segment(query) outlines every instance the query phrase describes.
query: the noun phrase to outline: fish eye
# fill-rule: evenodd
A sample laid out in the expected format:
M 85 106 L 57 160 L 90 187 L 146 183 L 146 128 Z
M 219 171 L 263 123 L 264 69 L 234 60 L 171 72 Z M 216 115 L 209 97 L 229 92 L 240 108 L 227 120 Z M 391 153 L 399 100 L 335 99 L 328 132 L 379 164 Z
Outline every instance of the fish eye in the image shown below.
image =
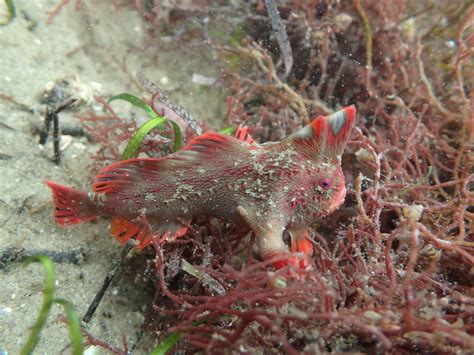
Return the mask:
M 328 179 L 323 179 L 322 181 L 321 179 L 320 186 L 325 190 L 326 190 L 330 188 L 331 184 L 330 185 L 330 180 Z

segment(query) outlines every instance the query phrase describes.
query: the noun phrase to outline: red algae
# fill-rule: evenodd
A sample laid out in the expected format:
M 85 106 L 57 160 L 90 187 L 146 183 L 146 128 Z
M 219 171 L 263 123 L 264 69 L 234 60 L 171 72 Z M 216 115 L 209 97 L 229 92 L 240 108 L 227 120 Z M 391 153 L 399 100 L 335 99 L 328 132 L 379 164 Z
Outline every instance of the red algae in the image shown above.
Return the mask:
M 472 53 L 474 8 L 465 0 L 454 6 L 441 2 L 435 4 L 368 0 L 363 2 L 297 1 L 277 5 L 293 50 L 293 67 L 285 80 L 280 51 L 271 31 L 263 2 L 250 2 L 225 11 L 234 11 L 243 34 L 238 38 L 212 38 L 211 45 L 223 74 L 220 80 L 228 88 L 226 124 L 245 124 L 258 143 L 279 140 L 295 131 L 315 116 L 332 112 L 342 106 L 354 104 L 358 110 L 356 126 L 343 158 L 343 169 L 349 186 L 345 205 L 330 217 L 315 223 L 311 234 L 314 250 L 309 266 L 305 269 L 287 267 L 273 272 L 270 262 L 259 262 L 253 255 L 254 238 L 245 226 L 229 225 L 214 219 L 199 218 L 193 221 L 188 234 L 172 242 L 154 244 L 157 285 L 153 312 L 145 329 L 163 334 L 182 332 L 184 341 L 177 346 L 182 350 L 214 352 L 231 351 L 249 353 L 270 347 L 279 352 L 293 353 L 326 351 L 455 352 L 474 348 L 474 298 L 472 294 L 474 257 L 473 135 L 472 68 L 466 64 Z M 98 160 L 117 159 L 120 154 L 116 142 L 126 142 L 134 125 L 119 117 L 104 102 L 106 120 L 94 114 L 81 118 L 100 146 Z M 175 7 L 176 18 L 156 5 L 144 17 L 150 27 L 150 37 L 159 41 L 158 33 L 172 22 L 174 30 L 195 14 L 195 8 Z M 208 41 L 210 34 L 204 28 L 191 36 L 185 31 L 175 35 L 176 45 Z M 203 275 L 213 280 L 207 283 L 181 270 L 181 259 L 185 260 Z M 161 154 L 162 140 L 145 145 L 144 151 L 151 156 Z M 199 13 L 219 19 L 214 7 L 204 4 Z

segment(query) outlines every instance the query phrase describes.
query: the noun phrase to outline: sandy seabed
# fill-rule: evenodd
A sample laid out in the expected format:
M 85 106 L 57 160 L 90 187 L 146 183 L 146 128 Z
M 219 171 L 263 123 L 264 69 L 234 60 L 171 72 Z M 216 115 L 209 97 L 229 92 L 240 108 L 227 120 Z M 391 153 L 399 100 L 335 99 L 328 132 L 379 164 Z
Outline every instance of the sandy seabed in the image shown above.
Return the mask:
M 108 96 L 124 92 L 140 93 L 140 89 L 133 81 L 134 71 L 150 57 L 150 51 L 137 51 L 127 56 L 127 70 L 123 69 L 122 62 L 130 48 L 141 46 L 145 35 L 142 21 L 134 10 L 123 8 L 117 12 L 111 3 L 103 1 L 86 2 L 87 8 L 76 11 L 73 2 L 65 8 L 48 24 L 48 13 L 60 2 L 56 0 L 43 1 L 15 0 L 17 17 L 8 25 L 0 27 L 0 140 L 0 179 L 1 183 L 0 216 L 0 353 L 18 353 L 38 315 L 41 304 L 44 272 L 40 263 L 22 267 L 21 256 L 44 252 L 65 252 L 80 256 L 77 263 L 56 262 L 56 296 L 71 301 L 83 315 L 122 248 L 108 237 L 107 221 L 103 220 L 66 229 L 58 228 L 53 220 L 50 191 L 42 181 L 48 179 L 68 185 L 87 189 L 93 177 L 89 169 L 96 146 L 84 137 L 62 137 L 63 154 L 62 165 L 56 166 L 52 161 L 53 152 L 51 138 L 45 146 L 38 145 L 38 135 L 34 133 L 34 127 L 41 127 L 46 106 L 41 102 L 44 92 L 59 80 L 66 79 L 71 85 L 71 90 L 82 98 L 78 111 L 93 109 L 92 94 Z M 94 336 L 119 346 L 124 335 L 130 347 L 135 344 L 135 352 L 144 352 L 155 342 L 146 336 L 139 336 L 152 295 L 131 278 L 119 277 L 101 304 L 88 329 Z M 174 100 L 198 117 L 213 122 L 224 104 L 215 99 L 215 93 L 202 90 L 191 82 L 192 73 L 196 70 L 202 74 L 212 74 L 212 69 L 199 62 L 199 58 L 175 49 L 153 58 L 151 78 L 160 82 Z M 59 319 L 62 309 L 54 305 L 36 351 L 49 353 L 68 352 L 69 336 L 67 327 Z M 77 112 L 67 111 L 60 116 L 61 124 L 78 125 Z M 117 112 L 126 116 L 130 109 L 128 104 L 116 103 Z M 7 13 L 3 2 L 2 14 Z

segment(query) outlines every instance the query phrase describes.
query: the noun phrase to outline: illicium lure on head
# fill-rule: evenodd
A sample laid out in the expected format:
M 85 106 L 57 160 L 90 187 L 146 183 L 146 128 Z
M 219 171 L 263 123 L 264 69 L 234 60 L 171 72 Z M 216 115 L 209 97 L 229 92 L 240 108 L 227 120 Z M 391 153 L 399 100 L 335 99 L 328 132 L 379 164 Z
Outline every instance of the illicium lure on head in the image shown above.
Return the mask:
M 61 227 L 91 220 L 100 215 L 112 217 L 111 234 L 123 244 L 134 237 L 139 248 L 144 248 L 155 239 L 175 238 L 185 234 L 191 220 L 198 215 L 206 215 L 237 223 L 246 222 L 256 235 L 261 255 L 265 260 L 289 253 L 282 239 L 283 232 L 287 230 L 291 237 L 291 251 L 304 257 L 313 254 L 312 246 L 308 239 L 308 228 L 316 219 L 326 216 L 343 203 L 346 194 L 345 181 L 341 166 L 341 157 L 354 125 L 356 110 L 352 105 L 328 116 L 320 116 L 294 134 L 279 142 L 257 144 L 244 129 L 237 131 L 236 138 L 211 132 L 197 137 L 178 152 L 163 158 L 138 158 L 118 162 L 104 168 L 96 176 L 91 194 L 47 181 L 47 185 L 52 189 L 55 207 L 55 219 Z M 295 254 L 282 259 L 275 267 L 280 267 L 287 264 L 302 264 Z

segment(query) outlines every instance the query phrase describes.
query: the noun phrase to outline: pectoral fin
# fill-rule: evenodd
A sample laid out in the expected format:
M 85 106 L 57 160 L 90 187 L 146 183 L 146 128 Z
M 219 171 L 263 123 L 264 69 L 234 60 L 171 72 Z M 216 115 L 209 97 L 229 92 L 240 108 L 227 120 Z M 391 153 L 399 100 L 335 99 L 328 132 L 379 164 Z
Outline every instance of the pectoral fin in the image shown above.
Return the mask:
M 273 215 L 258 219 L 250 211 L 240 205 L 237 209 L 239 213 L 242 217 L 252 229 L 256 236 L 259 248 L 260 256 L 265 260 L 275 259 L 276 260 L 273 264 L 274 268 L 278 269 L 288 265 L 298 266 L 303 268 L 307 265 L 306 260 L 291 254 L 282 239 L 284 229 L 284 225 L 280 220 Z M 275 218 L 270 218 L 272 216 Z
M 289 229 L 288 231 L 291 237 L 291 253 L 303 253 L 307 257 L 311 257 L 313 254 L 313 246 L 309 238 L 308 228 L 304 228 L 300 229 Z

